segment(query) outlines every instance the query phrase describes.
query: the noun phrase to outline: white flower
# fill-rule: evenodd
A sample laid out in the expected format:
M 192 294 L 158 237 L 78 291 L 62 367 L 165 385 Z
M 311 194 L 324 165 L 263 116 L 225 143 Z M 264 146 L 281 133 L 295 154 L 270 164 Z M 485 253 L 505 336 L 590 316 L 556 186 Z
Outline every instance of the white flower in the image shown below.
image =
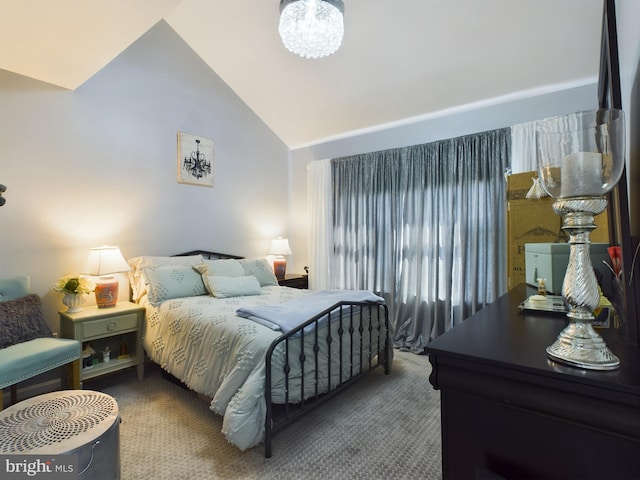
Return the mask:
M 54 290 L 65 293 L 82 294 L 89 294 L 95 290 L 95 283 L 90 279 L 83 277 L 70 275 L 61 277 L 54 285 Z

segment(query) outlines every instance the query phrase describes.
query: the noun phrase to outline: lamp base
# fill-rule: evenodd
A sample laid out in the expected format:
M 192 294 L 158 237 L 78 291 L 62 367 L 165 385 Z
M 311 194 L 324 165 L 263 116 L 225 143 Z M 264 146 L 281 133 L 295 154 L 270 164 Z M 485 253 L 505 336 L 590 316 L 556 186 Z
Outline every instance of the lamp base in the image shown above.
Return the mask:
M 282 258 L 281 259 L 277 258 L 273 260 L 273 267 L 275 276 L 280 279 L 285 277 L 286 269 L 286 259 Z
M 609 349 L 602 338 L 594 329 L 591 323 L 572 319 L 568 326 L 560 333 L 555 343 L 546 348 L 547 355 L 553 360 L 576 367 L 594 370 L 614 370 L 620 366 L 620 360 Z
M 111 277 L 112 278 L 105 278 L 101 279 L 96 283 L 95 292 L 96 304 L 98 308 L 108 308 L 115 307 L 118 301 L 119 283 L 115 278 Z
M 553 360 L 579 368 L 595 370 L 614 370 L 620 366 L 620 361 L 608 348 L 602 338 L 594 329 L 592 325 L 594 319 L 593 312 L 599 304 L 600 298 L 598 283 L 590 260 L 590 232 L 595 229 L 594 216 L 605 210 L 607 202 L 603 197 L 577 197 L 579 198 L 558 199 L 553 206 L 555 212 L 563 218 L 563 229 L 569 233 L 570 254 L 562 290 L 563 296 L 571 308 L 568 314 L 569 324 L 559 335 L 555 343 L 546 348 L 547 355 Z

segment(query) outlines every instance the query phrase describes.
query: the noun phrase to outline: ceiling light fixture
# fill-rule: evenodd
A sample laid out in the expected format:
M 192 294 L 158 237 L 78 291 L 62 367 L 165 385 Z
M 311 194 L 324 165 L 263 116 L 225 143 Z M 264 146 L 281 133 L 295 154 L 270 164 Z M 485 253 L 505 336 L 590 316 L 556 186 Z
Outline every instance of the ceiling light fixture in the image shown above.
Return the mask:
M 342 0 L 280 0 L 280 15 L 279 32 L 286 49 L 305 58 L 320 58 L 334 53 L 341 45 L 344 32 L 344 24 L 343 20 L 344 6 Z

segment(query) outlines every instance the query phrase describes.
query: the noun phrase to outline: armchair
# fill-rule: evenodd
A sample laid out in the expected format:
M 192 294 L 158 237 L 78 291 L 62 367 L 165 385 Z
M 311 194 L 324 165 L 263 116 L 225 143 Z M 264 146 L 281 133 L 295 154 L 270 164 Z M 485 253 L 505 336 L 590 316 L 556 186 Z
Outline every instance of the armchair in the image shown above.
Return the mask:
M 58 367 L 71 366 L 69 374 L 64 367 L 61 379 L 63 388 L 69 384 L 72 389 L 80 389 L 80 369 L 81 343 L 76 340 L 55 338 L 45 322 L 40 297 L 31 293 L 30 277 L 0 278 L 0 411 L 3 407 L 3 389 L 10 386 L 12 403 L 17 402 L 17 383 Z

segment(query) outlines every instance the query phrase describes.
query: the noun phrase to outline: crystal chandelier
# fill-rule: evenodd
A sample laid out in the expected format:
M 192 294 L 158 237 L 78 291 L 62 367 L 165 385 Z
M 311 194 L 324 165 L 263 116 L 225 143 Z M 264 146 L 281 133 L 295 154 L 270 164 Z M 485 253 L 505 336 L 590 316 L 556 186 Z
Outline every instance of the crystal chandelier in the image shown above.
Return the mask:
M 280 0 L 280 15 L 279 32 L 286 49 L 305 58 L 319 58 L 332 54 L 340 47 L 344 32 L 343 14 L 344 10 L 343 0 Z

